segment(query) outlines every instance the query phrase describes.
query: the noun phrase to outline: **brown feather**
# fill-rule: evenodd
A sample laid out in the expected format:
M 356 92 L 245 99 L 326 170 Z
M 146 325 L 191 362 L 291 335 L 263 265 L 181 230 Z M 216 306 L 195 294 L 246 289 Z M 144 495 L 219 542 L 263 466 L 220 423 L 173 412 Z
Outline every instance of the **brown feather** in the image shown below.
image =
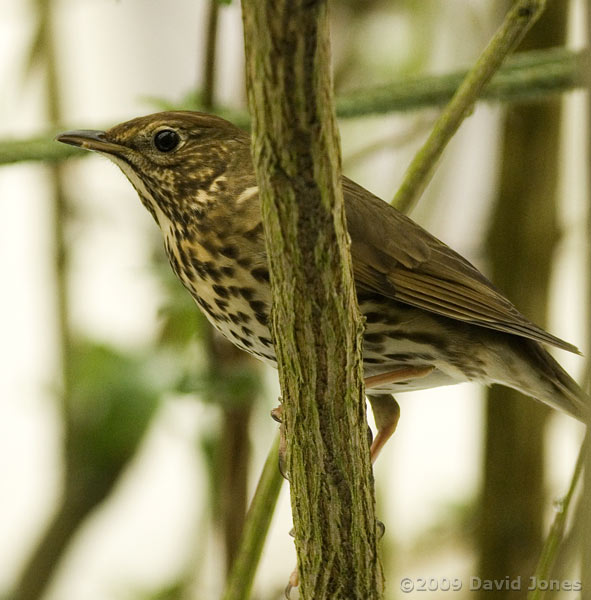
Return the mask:
M 528 320 L 469 262 L 394 208 L 347 178 L 342 178 L 349 234 L 351 238 L 354 271 L 357 284 L 380 295 L 450 318 L 546 343 L 574 353 L 580 353 L 576 347 L 550 334 Z

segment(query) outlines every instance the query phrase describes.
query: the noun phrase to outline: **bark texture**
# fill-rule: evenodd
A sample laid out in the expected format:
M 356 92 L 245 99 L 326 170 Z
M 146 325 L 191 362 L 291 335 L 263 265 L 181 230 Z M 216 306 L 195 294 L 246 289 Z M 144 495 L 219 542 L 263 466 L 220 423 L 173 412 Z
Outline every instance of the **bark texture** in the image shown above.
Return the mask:
M 340 153 L 333 101 L 326 2 L 295 0 L 243 0 L 248 96 L 253 122 L 253 150 L 261 198 L 274 301 L 272 319 L 283 399 L 283 415 L 287 446 L 286 464 L 289 474 L 301 594 L 303 599 L 368 600 L 381 597 L 381 570 L 377 555 L 377 529 L 362 380 L 360 322 L 349 253 L 340 180 Z

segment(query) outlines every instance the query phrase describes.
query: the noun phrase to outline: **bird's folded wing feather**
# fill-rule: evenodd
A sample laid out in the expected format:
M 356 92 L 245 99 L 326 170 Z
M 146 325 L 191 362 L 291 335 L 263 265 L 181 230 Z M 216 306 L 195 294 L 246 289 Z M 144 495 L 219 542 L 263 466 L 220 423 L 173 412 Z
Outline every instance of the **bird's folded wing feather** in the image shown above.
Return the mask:
M 548 333 L 528 320 L 471 264 L 397 210 L 347 178 L 342 179 L 349 233 L 351 237 L 354 272 L 357 284 L 376 293 L 425 310 L 457 320 L 528 338 L 578 353 L 576 347 Z

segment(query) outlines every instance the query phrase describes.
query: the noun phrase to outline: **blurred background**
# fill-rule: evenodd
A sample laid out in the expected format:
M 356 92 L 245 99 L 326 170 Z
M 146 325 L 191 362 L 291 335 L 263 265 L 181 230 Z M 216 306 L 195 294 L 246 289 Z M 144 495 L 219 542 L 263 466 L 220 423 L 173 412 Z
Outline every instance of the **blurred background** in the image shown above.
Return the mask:
M 244 124 L 245 100 L 241 19 L 239 2 L 219 3 L 208 0 L 0 0 L 0 202 L 2 221 L 0 240 L 0 596 L 22 600 L 218 599 L 238 544 L 243 516 L 277 428 L 269 416 L 279 394 L 276 375 L 215 337 L 166 264 L 158 230 L 121 173 L 104 158 L 69 151 L 50 141 L 57 130 L 105 127 L 167 107 L 192 107 L 232 116 Z M 398 396 L 402 411 L 399 429 L 375 465 L 378 512 L 387 530 L 381 543 L 388 598 L 398 597 L 401 577 L 462 578 L 466 597 L 469 577 L 530 576 L 557 505 L 568 486 L 583 433 L 581 425 L 513 392 L 466 385 Z M 588 206 L 587 97 L 581 90 L 524 103 L 480 103 L 452 142 L 430 186 L 412 214 L 417 221 L 480 267 L 528 317 L 588 353 Z M 512 2 L 483 0 L 343 0 L 332 5 L 334 70 L 337 97 L 414 76 L 444 74 L 472 65 Z M 340 120 L 345 173 L 384 199 L 391 200 L 409 162 L 435 122 L 437 106 Z M 284 484 L 255 583 L 253 599 L 279 599 L 295 562 L 288 492 Z M 520 49 L 586 46 L 585 1 L 553 1 Z M 555 576 L 577 579 L 576 525 L 569 528 Z M 581 382 L 585 377 L 585 359 L 557 351 L 557 358 Z

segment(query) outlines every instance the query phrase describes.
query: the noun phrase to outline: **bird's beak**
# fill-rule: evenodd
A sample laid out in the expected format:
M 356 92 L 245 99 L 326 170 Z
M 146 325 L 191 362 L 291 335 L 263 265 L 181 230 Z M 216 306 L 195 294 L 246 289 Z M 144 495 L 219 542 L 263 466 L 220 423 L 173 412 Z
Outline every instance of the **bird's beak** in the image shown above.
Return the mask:
M 56 136 L 55 140 L 67 144 L 89 150 L 103 153 L 111 155 L 118 155 L 125 151 L 125 146 L 111 142 L 106 139 L 106 135 L 104 131 L 92 130 L 76 130 L 62 133 Z

